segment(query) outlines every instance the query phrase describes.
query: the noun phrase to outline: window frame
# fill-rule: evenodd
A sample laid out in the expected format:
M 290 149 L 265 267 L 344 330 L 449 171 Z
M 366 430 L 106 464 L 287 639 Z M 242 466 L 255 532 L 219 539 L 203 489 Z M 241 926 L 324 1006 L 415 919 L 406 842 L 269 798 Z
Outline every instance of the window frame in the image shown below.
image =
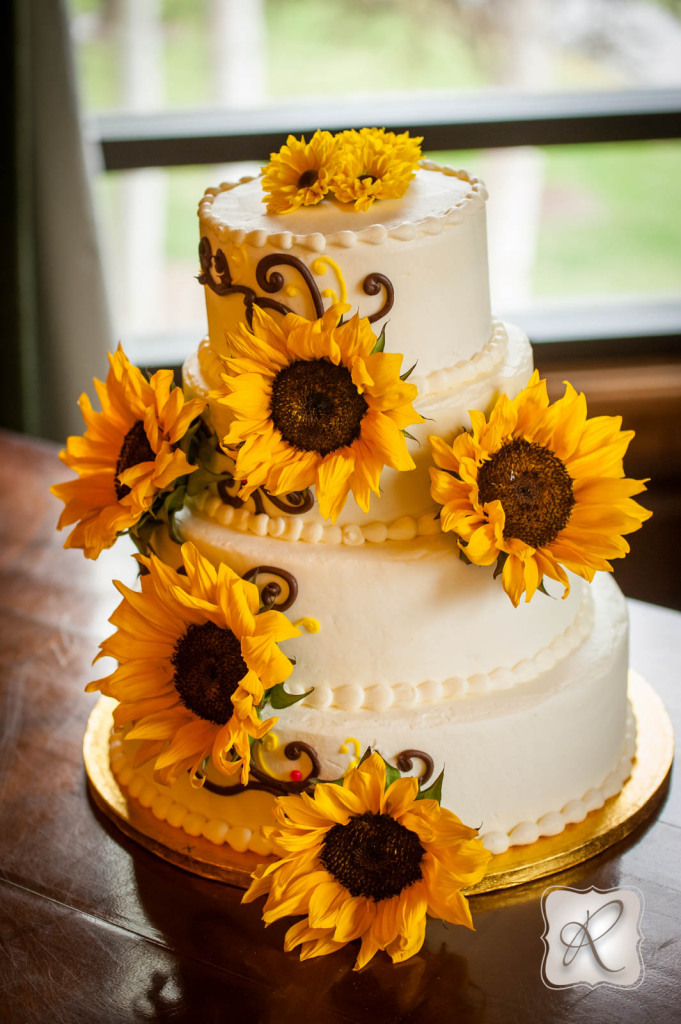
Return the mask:
M 679 139 L 681 135 L 681 87 L 628 90 L 533 93 L 507 90 L 500 92 L 414 94 L 317 100 L 313 103 L 296 101 L 250 109 L 181 110 L 153 113 L 107 113 L 89 117 L 83 126 L 88 140 L 100 148 L 104 171 L 126 171 L 148 167 L 169 167 L 263 160 L 283 143 L 289 133 L 310 135 L 320 124 L 332 131 L 369 123 L 424 136 L 424 149 L 429 151 L 564 145 Z M 628 300 L 581 301 L 569 306 L 562 302 L 514 312 L 513 317 L 552 361 L 585 356 L 587 344 L 590 358 L 607 358 L 609 354 L 636 356 L 680 355 L 681 349 L 681 299 Z M 144 363 L 155 362 L 157 353 L 179 359 L 183 345 L 179 338 L 165 335 L 157 338 L 132 338 L 132 347 Z

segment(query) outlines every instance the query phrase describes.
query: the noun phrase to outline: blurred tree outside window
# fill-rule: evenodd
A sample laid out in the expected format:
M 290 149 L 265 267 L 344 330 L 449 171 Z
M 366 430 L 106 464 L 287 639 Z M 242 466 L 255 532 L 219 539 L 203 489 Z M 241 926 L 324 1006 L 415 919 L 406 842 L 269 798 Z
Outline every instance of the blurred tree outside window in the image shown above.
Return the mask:
M 68 0 L 84 113 L 280 105 L 303 98 L 323 110 L 324 96 L 511 89 L 531 91 L 640 89 L 681 84 L 681 0 L 239 0 Z M 535 304 L 584 298 L 681 297 L 681 237 L 676 212 L 681 208 L 681 143 L 674 141 L 427 154 L 483 176 L 489 188 L 490 269 L 494 310 L 505 315 Z M 197 203 L 206 187 L 239 177 L 244 167 L 200 167 L 101 173 L 97 187 L 119 336 L 125 341 L 174 333 L 192 348 L 205 325 L 202 290 L 196 285 Z

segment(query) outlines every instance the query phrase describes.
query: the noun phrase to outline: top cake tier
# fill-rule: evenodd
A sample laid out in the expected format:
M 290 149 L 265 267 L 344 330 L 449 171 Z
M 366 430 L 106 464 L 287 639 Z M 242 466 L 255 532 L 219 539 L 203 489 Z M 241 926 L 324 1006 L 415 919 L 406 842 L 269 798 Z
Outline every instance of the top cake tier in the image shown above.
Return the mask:
M 386 325 L 386 350 L 403 353 L 405 368 L 417 362 L 419 376 L 454 366 L 473 357 L 489 343 L 492 331 L 489 296 L 485 216 L 486 191 L 482 182 L 466 173 L 424 161 L 403 198 L 377 202 L 365 213 L 327 197 L 322 203 L 285 214 L 268 214 L 259 177 L 207 190 L 199 206 L 201 238 L 201 280 L 205 285 L 210 343 L 215 353 L 229 355 L 229 333 L 245 322 L 249 302 L 314 319 L 333 301 L 344 301 L 372 322 L 376 334 Z

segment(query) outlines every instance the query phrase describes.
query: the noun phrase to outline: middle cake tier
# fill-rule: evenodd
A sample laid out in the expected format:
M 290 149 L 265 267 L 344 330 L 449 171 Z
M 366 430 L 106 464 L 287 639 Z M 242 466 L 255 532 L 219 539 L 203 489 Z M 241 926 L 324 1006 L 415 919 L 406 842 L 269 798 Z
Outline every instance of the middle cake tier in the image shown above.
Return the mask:
M 419 391 L 413 405 L 425 421 L 409 427 L 408 448 L 416 466 L 413 470 L 402 473 L 385 466 L 380 477 L 380 496 L 372 496 L 369 515 L 362 511 L 350 496 L 333 526 L 320 516 L 313 491 L 305 508 L 288 505 L 283 495 L 276 501 L 260 492 L 243 503 L 233 501 L 239 488 L 222 490 L 223 503 L 214 501 L 215 489 L 202 497 L 201 512 L 222 524 L 243 531 L 311 542 L 354 544 L 364 540 L 405 539 L 416 534 L 437 532 L 437 524 L 433 529 L 433 504 L 430 494 L 429 468 L 433 463 L 428 437 L 433 433 L 451 439 L 462 427 L 470 428 L 470 410 L 488 411 L 502 393 L 514 398 L 528 382 L 533 368 L 532 351 L 527 337 L 519 328 L 495 320 L 488 345 L 472 358 L 421 377 L 416 370 L 410 379 Z M 218 399 L 224 367 L 207 340 L 183 367 L 184 389 L 187 398 L 200 398 L 208 402 L 206 416 L 219 440 L 229 432 L 232 414 Z M 214 464 L 214 469 L 224 471 L 233 467 L 233 462 L 224 457 Z M 240 515 L 234 517 L 229 510 L 236 506 L 240 507 Z
M 304 635 L 283 645 L 285 653 L 296 660 L 296 669 L 286 685 L 291 692 L 302 693 L 314 688 L 306 703 L 315 708 L 367 709 L 381 711 L 391 707 L 410 707 L 471 692 L 502 691 L 526 682 L 561 661 L 581 644 L 591 629 L 593 610 L 590 588 L 576 577 L 566 600 L 539 594 L 531 603 L 514 608 L 498 580 L 492 580 L 493 569 L 466 565 L 459 559 L 454 539 L 442 535 L 358 546 L 294 543 L 236 532 L 188 508 L 179 519 L 181 534 L 214 563 L 225 562 L 240 575 L 256 580 L 259 588 L 274 582 L 281 587 L 280 601 L 295 597 L 286 612 L 292 621 L 310 620 L 318 635 Z M 169 543 L 163 557 L 179 556 L 177 546 Z

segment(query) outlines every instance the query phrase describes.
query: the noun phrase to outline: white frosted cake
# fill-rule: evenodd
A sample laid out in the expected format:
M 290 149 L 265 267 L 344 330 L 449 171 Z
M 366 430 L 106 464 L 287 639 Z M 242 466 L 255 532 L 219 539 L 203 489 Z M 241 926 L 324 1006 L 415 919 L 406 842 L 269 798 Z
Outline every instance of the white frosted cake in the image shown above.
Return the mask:
M 350 495 L 334 522 L 321 515 L 314 487 L 276 495 L 259 486 L 249 497 L 239 497 L 240 480 L 228 480 L 237 452 L 216 451 L 212 469 L 224 476 L 190 502 L 178 518 L 179 532 L 215 565 L 225 561 L 237 574 L 280 585 L 276 607 L 290 606 L 289 619 L 307 623 L 307 632 L 280 645 L 296 663 L 286 690 L 308 697 L 284 712 L 252 756 L 257 772 L 245 790 L 209 767 L 202 789 L 179 777 L 169 788 L 154 780 L 154 763 L 134 764 L 135 744 L 117 732 L 112 739 L 112 766 L 128 793 L 172 825 L 239 850 L 269 851 L 258 826 L 267 821 L 275 794 L 303 788 L 306 778 L 337 779 L 368 746 L 419 774 L 445 772 L 441 803 L 478 830 L 493 854 L 559 832 L 617 793 L 629 774 L 636 741 L 627 701 L 627 622 L 624 601 L 612 578 L 601 572 L 592 585 L 570 573 L 570 592 L 547 577 L 545 593 L 515 608 L 490 566 L 470 565 L 459 558 L 455 539 L 441 528 L 429 478 L 430 434 L 450 439 L 471 426 L 470 409 L 487 413 L 503 393 L 513 400 L 532 377 L 532 350 L 522 330 L 492 318 L 489 299 L 484 185 L 470 175 L 424 161 L 404 197 L 377 202 L 364 212 L 332 199 L 283 214 L 266 212 L 260 178 L 209 189 L 199 205 L 201 275 L 208 312 L 208 334 L 184 368 L 185 397 L 207 401 L 207 418 L 218 439 L 230 434 L 233 413 L 222 397 L 226 358 L 243 355 L 243 328 L 252 324 L 253 306 L 280 320 L 289 311 L 313 321 L 337 301 L 370 320 L 377 337 L 385 326 L 385 352 L 400 353 L 417 391 L 414 407 L 424 420 L 409 427 L 410 472 L 385 467 L 367 512 Z M 166 539 L 161 554 L 179 565 L 179 548 Z

